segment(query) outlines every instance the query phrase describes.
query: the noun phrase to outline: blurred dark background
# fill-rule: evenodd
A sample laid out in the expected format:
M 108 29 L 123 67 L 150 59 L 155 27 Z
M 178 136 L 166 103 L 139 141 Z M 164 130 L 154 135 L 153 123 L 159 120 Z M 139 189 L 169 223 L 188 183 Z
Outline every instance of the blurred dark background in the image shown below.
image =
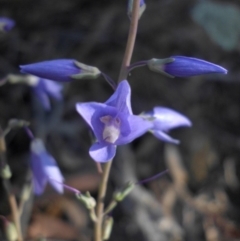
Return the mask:
M 115 223 L 110 240 L 169 241 L 192 240 L 197 241 L 240 240 L 240 116 L 240 3 L 236 0 L 209 1 L 185 0 L 146 0 L 147 7 L 140 21 L 132 62 L 154 58 L 164 58 L 176 55 L 190 56 L 206 60 L 222 66 L 229 71 L 227 76 L 217 75 L 170 79 L 143 68 L 134 70 L 128 79 L 132 88 L 132 104 L 134 113 L 150 110 L 155 106 L 165 106 L 177 110 L 190 118 L 193 124 L 192 128 L 174 130 L 170 134 L 182 141 L 178 147 L 163 143 L 148 134 L 129 145 L 118 149 L 118 154 L 112 170 L 106 202 L 109 202 L 113 191 L 128 181 L 147 178 L 168 168 L 171 173 L 142 186 L 138 186 L 128 198 L 112 212 Z M 72 58 L 89 65 L 96 66 L 117 81 L 128 33 L 129 21 L 126 13 L 127 1 L 68 0 L 0 0 L 0 16 L 10 17 L 17 22 L 13 30 L 7 33 L 0 33 L 0 79 L 10 74 L 19 74 L 19 65 L 60 58 Z M 24 119 L 30 121 L 33 132 L 40 137 L 44 136 L 46 146 L 56 159 L 66 178 L 66 183 L 84 192 L 88 190 L 96 197 L 100 177 L 93 162 L 88 155 L 88 149 L 91 143 L 88 127 L 75 111 L 75 103 L 87 101 L 105 101 L 113 91 L 101 76 L 98 80 L 81 80 L 64 84 L 64 102 L 52 101 L 52 112 L 44 112 L 28 86 L 20 84 L 12 85 L 8 83 L 0 87 L 0 125 L 5 128 L 10 118 Z M 43 196 L 28 201 L 22 224 L 25 230 L 27 240 L 35 240 L 41 236 L 54 240 L 92 240 L 92 226 L 86 210 L 75 199 L 73 194 L 69 193 L 60 197 L 49 187 Z M 29 140 L 23 130 L 10 132 L 6 138 L 8 150 L 7 155 L 13 174 L 12 181 L 16 195 L 20 200 L 20 194 L 28 179 Z M 0 214 L 7 216 L 10 214 L 5 192 L 0 184 Z M 4 241 L 4 235 L 0 235 L 0 239 Z

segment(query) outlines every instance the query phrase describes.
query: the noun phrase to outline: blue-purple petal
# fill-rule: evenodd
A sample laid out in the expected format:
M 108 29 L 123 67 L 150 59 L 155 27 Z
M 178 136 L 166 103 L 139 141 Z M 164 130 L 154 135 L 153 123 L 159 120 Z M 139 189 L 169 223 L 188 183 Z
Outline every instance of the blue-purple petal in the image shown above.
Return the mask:
M 97 143 L 94 143 L 91 147 L 89 151 L 90 156 L 97 162 L 104 163 L 109 161 L 113 159 L 116 153 L 116 145 L 109 145 Z
M 134 115 L 129 115 L 128 118 L 128 122 L 130 130 L 130 131 L 129 135 L 125 136 L 120 136 L 118 140 L 114 143 L 117 145 L 123 145 L 131 142 L 135 139 L 147 132 L 149 129 L 153 128 L 153 123 L 142 118 L 138 116 Z
M 226 74 L 227 70 L 220 66 L 200 59 L 188 57 L 180 56 L 174 56 L 170 57 L 174 59 L 174 61 L 172 62 L 164 65 L 164 71 L 169 74 L 173 76 L 180 77 L 187 77 L 205 74 L 214 74 L 212 73 Z
M 38 157 L 40 156 L 33 153 L 31 154 L 30 165 L 32 172 L 33 185 L 34 193 L 37 195 L 41 195 L 44 191 L 45 187 L 47 183 L 47 179 L 45 174 L 41 163 L 41 159 Z
M 62 84 L 55 82 L 51 80 L 46 79 L 42 79 L 43 83 L 44 81 L 45 90 L 49 95 L 50 96 L 57 100 L 62 100 L 62 93 L 61 93 L 63 88 Z
M 33 176 L 34 192 L 39 195 L 42 194 L 45 188 L 47 182 L 48 182 L 53 186 L 55 190 L 62 194 L 63 191 L 63 186 L 60 184 L 62 183 L 64 179 L 59 168 L 58 167 L 56 162 L 54 158 L 50 155 L 49 155 L 44 146 L 43 142 L 39 139 L 34 139 L 31 143 L 31 157 L 30 164 Z M 53 181 L 52 179 L 56 180 L 59 183 L 53 182 Z
M 167 142 L 175 144 L 179 144 L 181 142 L 178 140 L 174 139 L 167 134 L 161 131 L 154 131 L 156 130 L 152 131 L 153 135 L 157 138 L 165 142 Z
M 47 153 L 42 153 L 41 156 L 42 154 L 43 165 L 44 171 L 47 177 L 49 182 L 53 187 L 54 189 L 60 193 L 63 193 L 63 185 L 60 184 L 63 183 L 64 179 L 60 171 L 54 158 Z M 57 181 L 54 181 L 55 180 Z
M 120 82 L 117 88 L 114 93 L 105 103 L 106 104 L 113 107 L 116 107 L 119 111 L 120 112 L 128 114 L 132 114 L 131 102 L 131 89 L 127 81 L 125 80 L 124 80 Z
M 22 73 L 26 73 L 31 74 L 37 76 L 41 78 L 57 81 L 62 82 L 67 82 L 72 81 L 72 80 L 71 76 L 74 75 L 78 74 L 82 71 L 77 67 L 75 63 L 76 60 L 72 59 L 59 59 L 57 60 L 53 60 L 40 62 L 26 65 L 22 65 L 20 66 L 21 70 Z
M 86 102 L 82 103 L 78 103 L 76 104 L 76 108 L 77 112 L 81 115 L 91 128 L 92 130 L 100 128 L 103 129 L 103 123 L 99 121 L 101 120 L 99 118 L 102 117 L 107 111 L 103 111 L 108 107 L 110 107 L 105 104 L 94 102 Z M 93 119 L 93 115 L 96 120 L 92 123 Z M 97 126 L 94 129 L 94 126 L 95 122 Z M 103 115 L 101 116 L 101 113 L 103 113 Z M 111 106 L 110 109 L 112 109 Z M 99 120 L 97 120 L 98 117 Z M 98 123 L 99 122 L 101 123 Z
M 176 128 L 182 126 L 190 127 L 191 126 L 191 122 L 188 118 L 181 114 L 171 109 L 162 107 L 155 107 L 153 110 L 153 117 L 157 118 L 153 121 L 154 123 L 154 130 L 167 131 L 171 129 Z
M 50 102 L 49 98 L 45 92 L 42 92 L 38 90 L 34 89 L 34 93 L 37 98 L 44 108 L 46 110 L 50 110 L 51 108 Z

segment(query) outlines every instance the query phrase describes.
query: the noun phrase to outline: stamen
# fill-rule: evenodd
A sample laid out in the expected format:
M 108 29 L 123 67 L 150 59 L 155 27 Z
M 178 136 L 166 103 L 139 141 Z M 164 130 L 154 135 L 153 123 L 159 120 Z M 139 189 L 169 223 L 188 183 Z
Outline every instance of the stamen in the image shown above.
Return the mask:
M 112 125 L 110 126 L 105 126 L 103 133 L 103 138 L 106 142 L 113 143 L 117 140 L 120 134 L 120 130 L 114 126 Z
M 115 141 L 119 138 L 120 132 L 120 126 L 121 122 L 120 118 L 116 117 L 114 118 L 110 116 L 104 116 L 100 118 L 100 121 L 105 124 L 103 131 L 103 139 L 107 142 L 111 143 L 115 143 Z

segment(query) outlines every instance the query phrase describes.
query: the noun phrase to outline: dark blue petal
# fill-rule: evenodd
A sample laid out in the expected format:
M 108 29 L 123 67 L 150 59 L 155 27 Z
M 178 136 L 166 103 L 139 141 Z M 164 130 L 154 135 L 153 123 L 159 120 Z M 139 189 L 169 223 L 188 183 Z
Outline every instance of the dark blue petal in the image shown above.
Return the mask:
M 132 114 L 131 102 L 131 89 L 127 81 L 125 80 L 124 80 L 120 82 L 117 88 L 114 93 L 105 103 L 106 104 L 110 106 L 116 107 L 119 111 L 120 112 L 128 114 Z
M 41 195 L 44 191 L 47 181 L 47 179 L 41 163 L 41 159 L 38 157 L 40 156 L 34 153 L 31 153 L 30 164 L 30 165 L 32 172 L 33 183 L 34 193 L 37 195 Z
M 48 95 L 44 92 L 37 90 L 38 89 L 33 89 L 33 91 L 35 96 L 39 101 L 42 105 L 45 110 L 50 110 L 51 108 L 50 101 Z
M 98 162 L 102 163 L 107 162 L 113 159 L 116 153 L 116 145 L 109 145 L 97 143 L 94 143 L 91 147 L 89 151 L 90 156 L 97 162 Z
M 31 74 L 37 76 L 41 78 L 57 81 L 62 82 L 67 82 L 72 81 L 72 80 L 71 76 L 74 75 L 78 74 L 82 71 L 81 70 L 80 68 L 76 66 L 75 61 L 77 60 L 69 59 L 60 59 L 56 60 L 46 61 L 25 65 L 20 65 L 21 71 L 22 73 L 26 73 Z
M 205 74 L 214 74 L 212 73 L 226 74 L 227 70 L 220 66 L 200 59 L 188 57 L 180 56 L 173 56 L 174 61 L 170 63 L 164 65 L 163 70 L 167 73 L 173 76 L 178 77 L 187 77 Z

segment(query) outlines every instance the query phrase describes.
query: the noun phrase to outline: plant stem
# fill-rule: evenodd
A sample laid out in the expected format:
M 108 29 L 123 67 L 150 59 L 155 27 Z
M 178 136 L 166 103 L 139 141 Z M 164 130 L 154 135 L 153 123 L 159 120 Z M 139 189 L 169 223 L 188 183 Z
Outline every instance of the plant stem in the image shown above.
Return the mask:
M 11 186 L 9 180 L 5 179 L 4 181 L 4 185 L 8 193 L 8 199 L 11 210 L 13 222 L 14 222 L 16 228 L 18 239 L 18 241 L 22 241 L 23 239 L 21 229 L 20 219 L 19 214 L 18 208 L 15 196 L 12 192 L 11 190 Z
M 139 15 L 139 10 L 140 0 L 135 0 L 133 4 L 133 9 L 130 27 L 129 30 L 127 44 L 122 64 L 118 81 L 119 82 L 127 78 L 128 73 L 128 69 L 127 68 L 129 65 L 131 60 L 134 47 L 135 43 L 136 36 L 137 32 Z
M 140 0 L 134 0 L 133 7 L 133 11 L 128 36 L 127 44 L 119 76 L 118 83 L 126 78 L 128 73 L 127 67 L 129 66 L 131 59 L 135 42 L 138 24 L 139 14 L 139 10 Z M 102 226 L 103 218 L 104 204 L 104 200 L 106 193 L 110 170 L 112 165 L 112 160 L 111 160 L 105 164 L 101 181 L 99 189 L 97 204 L 96 211 L 97 218 L 97 222 L 95 222 L 94 239 L 96 241 L 102 241 Z
M 18 241 L 22 241 L 23 240 L 22 235 L 20 220 L 18 208 L 15 196 L 12 191 L 11 183 L 10 183 L 9 179 L 11 176 L 11 174 L 7 163 L 6 156 L 6 147 L 5 138 L 3 134 L 4 133 L 0 125 L 0 176 L 3 180 L 3 184 L 7 193 L 13 221 L 15 225 L 17 231 Z M 7 168 L 7 173 L 6 171 Z
M 95 231 L 94 233 L 95 237 L 95 241 L 101 241 L 102 239 L 102 226 L 103 216 L 104 204 L 104 200 L 107 188 L 107 184 L 111 167 L 112 163 L 112 160 L 110 160 L 104 167 L 103 174 L 99 189 L 97 204 L 97 208 L 96 212 L 97 218 L 97 222 L 95 222 Z

